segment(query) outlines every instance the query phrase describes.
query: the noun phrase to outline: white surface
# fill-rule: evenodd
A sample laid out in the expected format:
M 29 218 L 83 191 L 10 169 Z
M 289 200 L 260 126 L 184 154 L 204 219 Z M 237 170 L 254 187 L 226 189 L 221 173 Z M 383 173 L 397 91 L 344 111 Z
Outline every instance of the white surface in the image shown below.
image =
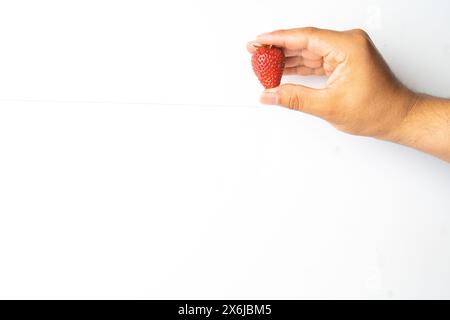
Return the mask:
M 450 298 L 450 167 L 446 163 L 409 149 L 378 141 L 344 135 L 318 119 L 274 107 L 263 107 L 256 104 L 261 89 L 250 68 L 244 44 L 258 33 L 274 29 L 308 25 L 341 29 L 365 27 L 400 78 L 417 90 L 447 96 L 450 85 L 450 7 L 447 1 L 252 1 L 226 3 L 222 1 L 89 1 L 1 1 L 0 11 L 0 298 Z M 82 101 L 109 101 L 115 103 L 86 103 Z

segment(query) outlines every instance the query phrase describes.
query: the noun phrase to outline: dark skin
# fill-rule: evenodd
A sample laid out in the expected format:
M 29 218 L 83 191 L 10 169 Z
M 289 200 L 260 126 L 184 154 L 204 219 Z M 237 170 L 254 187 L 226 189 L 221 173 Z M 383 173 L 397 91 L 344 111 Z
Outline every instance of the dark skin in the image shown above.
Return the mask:
M 299 28 L 288 30 L 281 30 L 263 34 L 246 46 L 251 54 L 255 51 L 255 44 L 264 44 L 277 46 L 283 48 L 286 58 L 285 75 L 327 75 L 328 79 L 326 87 L 322 89 L 313 89 L 299 85 L 285 84 L 277 88 L 264 91 L 261 97 L 262 104 L 273 104 L 308 113 L 324 119 L 340 130 L 352 134 L 372 137 L 405 145 L 429 153 L 450 163 L 450 100 L 432 97 L 415 93 L 407 88 L 397 80 L 367 34 L 361 29 L 342 32 L 312 28 Z

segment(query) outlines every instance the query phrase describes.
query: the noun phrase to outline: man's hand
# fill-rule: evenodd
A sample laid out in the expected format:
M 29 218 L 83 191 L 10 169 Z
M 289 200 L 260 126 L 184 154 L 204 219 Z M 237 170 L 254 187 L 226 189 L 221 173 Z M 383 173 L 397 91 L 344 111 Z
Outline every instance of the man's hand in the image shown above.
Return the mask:
M 314 89 L 299 85 L 286 84 L 274 89 L 266 90 L 261 97 L 261 102 L 265 104 L 276 104 L 323 118 L 339 129 L 350 134 L 368 136 L 400 143 L 432 153 L 450 162 L 450 103 L 444 100 L 434 103 L 434 107 L 439 109 L 442 119 L 427 119 L 439 127 L 436 133 L 441 142 L 433 141 L 432 137 L 427 138 L 419 135 L 425 132 L 430 123 L 421 123 L 421 113 L 428 113 L 422 108 L 430 108 L 428 99 L 409 90 L 396 79 L 366 33 L 360 29 L 342 32 L 312 28 L 300 28 L 289 30 L 281 30 L 260 35 L 246 46 L 251 54 L 256 50 L 254 44 L 265 44 L 277 46 L 284 49 L 286 57 L 285 75 L 325 75 L 329 77 L 325 89 Z

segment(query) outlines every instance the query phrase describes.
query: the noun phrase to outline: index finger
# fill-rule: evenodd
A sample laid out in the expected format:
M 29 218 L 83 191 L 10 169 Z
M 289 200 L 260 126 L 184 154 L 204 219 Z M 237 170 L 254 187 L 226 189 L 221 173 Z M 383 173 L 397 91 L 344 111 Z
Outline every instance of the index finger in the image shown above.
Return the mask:
M 324 56 L 328 55 L 333 49 L 339 38 L 338 37 L 339 33 L 334 31 L 309 27 L 307 28 L 301 28 L 285 30 L 279 30 L 262 34 L 258 36 L 256 42 L 269 45 L 272 45 L 283 48 L 290 51 L 296 51 L 307 50 L 312 53 L 317 55 Z
M 247 48 L 248 52 L 252 54 L 256 52 L 258 46 L 261 46 L 262 44 L 256 41 L 252 41 L 247 43 Z

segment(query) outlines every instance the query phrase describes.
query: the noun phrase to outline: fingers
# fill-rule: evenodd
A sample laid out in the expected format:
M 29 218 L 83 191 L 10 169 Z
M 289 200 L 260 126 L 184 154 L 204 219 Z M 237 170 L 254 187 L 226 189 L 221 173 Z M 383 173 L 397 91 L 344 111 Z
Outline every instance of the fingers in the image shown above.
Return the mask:
M 303 49 L 301 53 L 302 57 L 308 60 L 320 60 L 324 57 L 307 50 L 309 49 Z
M 256 41 L 260 43 L 281 47 L 285 49 L 286 53 L 294 53 L 302 52 L 302 57 L 304 52 L 306 58 L 313 60 L 323 57 L 330 53 L 333 48 L 339 41 L 340 37 L 340 33 L 335 31 L 313 28 L 297 28 L 299 29 L 281 30 L 263 34 L 258 36 Z
M 281 30 L 263 34 L 257 37 L 257 40 L 247 43 L 247 49 L 251 54 L 255 53 L 258 47 L 263 44 L 268 45 L 273 45 L 282 48 L 286 57 L 285 64 L 284 75 L 297 75 L 306 76 L 315 75 L 319 76 L 326 75 L 330 75 L 335 68 L 334 63 L 330 58 L 341 52 L 335 50 L 334 46 L 338 45 L 342 38 L 341 33 L 329 30 L 313 28 L 297 28 L 299 29 Z
M 278 105 L 286 107 L 290 109 L 304 112 L 318 116 L 323 116 L 327 109 L 329 100 L 328 98 L 327 89 L 313 89 L 301 85 L 285 84 L 277 88 L 266 90 L 261 96 L 261 103 L 265 104 Z
M 288 68 L 300 66 L 304 65 L 304 59 L 300 56 L 296 56 L 294 57 L 289 57 L 285 58 L 285 68 Z
M 323 59 L 307 51 L 304 55 L 301 51 L 300 55 L 286 57 L 285 62 L 285 66 L 284 75 L 300 75 L 304 76 L 313 75 L 324 75 L 325 73 L 323 69 Z M 247 46 L 249 52 L 253 52 L 257 50 L 256 49 L 253 42 L 249 42 Z M 304 56 L 309 57 L 305 58 Z
M 290 56 L 286 57 L 285 62 L 285 68 L 283 74 L 286 75 L 299 75 L 303 76 L 316 75 L 321 76 L 326 74 L 323 67 L 323 59 L 309 52 L 305 54 L 299 52 L 301 56 Z M 255 42 L 249 42 L 247 45 L 247 50 L 251 53 L 256 51 L 256 47 L 254 46 Z M 305 58 L 304 56 L 309 57 Z
M 295 50 L 283 49 L 286 57 L 299 56 L 301 56 L 307 59 L 312 60 L 318 60 L 322 59 L 322 56 L 315 54 L 307 49 L 297 50 Z
M 325 71 L 323 67 L 317 68 L 316 69 L 303 66 L 296 66 L 298 67 L 294 67 L 286 68 L 284 70 L 283 75 L 294 75 L 307 76 L 314 75 L 321 76 L 325 75 Z
M 256 52 L 257 48 L 257 47 L 261 45 L 261 43 L 259 43 L 256 41 L 252 41 L 247 43 L 247 48 L 248 52 L 252 54 Z
M 295 57 L 287 57 L 285 60 L 285 69 L 283 73 L 285 75 L 300 75 L 304 76 L 315 75 L 324 75 L 325 73 L 323 66 L 323 62 L 322 59 L 318 60 L 312 60 L 306 59 L 301 56 Z
M 306 59 L 311 60 L 319 60 L 323 57 L 319 55 L 312 52 L 307 49 L 297 50 L 291 50 L 283 48 L 284 53 L 286 57 L 292 57 L 301 56 Z M 248 52 L 252 54 L 256 52 L 257 48 L 263 44 L 263 43 L 256 41 L 252 41 L 247 43 L 247 48 Z
M 285 67 L 289 68 L 291 67 L 304 66 L 310 68 L 317 68 L 322 67 L 323 63 L 322 59 L 316 60 L 312 60 L 306 59 L 300 56 L 295 56 L 297 57 L 287 57 L 285 60 Z
M 306 76 L 313 75 L 314 73 L 314 69 L 302 66 L 297 66 L 299 67 L 295 67 L 285 68 L 283 75 L 297 75 Z
M 314 75 L 321 76 L 327 75 L 326 74 L 326 72 L 323 67 L 319 67 L 321 68 L 314 69 Z

